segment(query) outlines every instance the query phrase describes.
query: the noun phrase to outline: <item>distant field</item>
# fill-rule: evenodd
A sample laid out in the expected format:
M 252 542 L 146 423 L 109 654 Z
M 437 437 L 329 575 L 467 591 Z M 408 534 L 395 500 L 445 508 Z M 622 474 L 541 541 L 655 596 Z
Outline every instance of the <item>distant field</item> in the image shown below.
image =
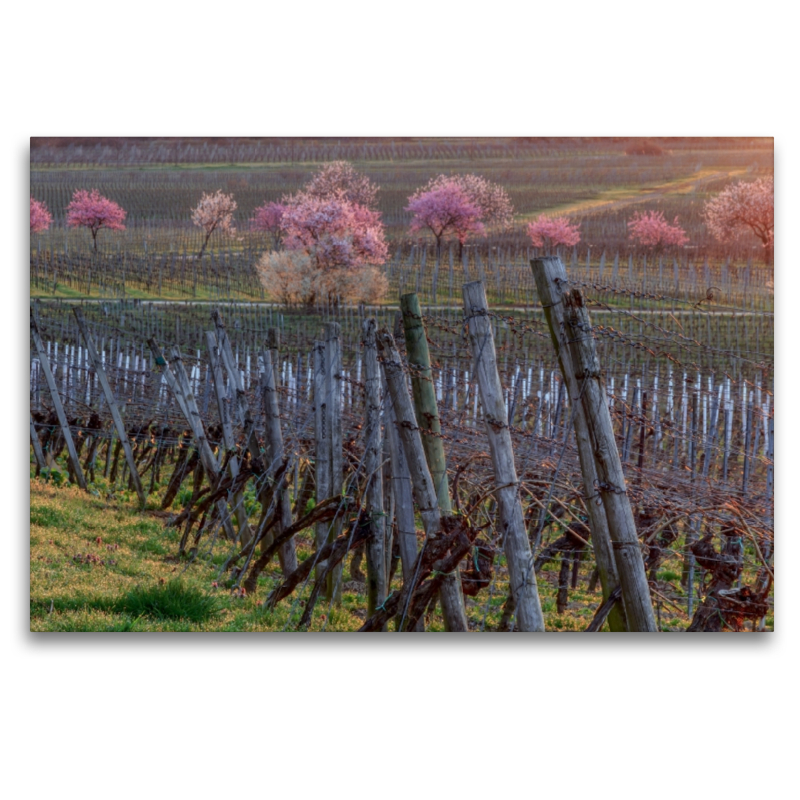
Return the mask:
M 425 143 L 413 147 L 385 142 L 365 148 L 346 148 L 333 141 L 308 144 L 303 161 L 254 161 L 250 163 L 169 163 L 171 152 L 168 146 L 155 144 L 140 148 L 141 163 L 92 163 L 86 153 L 83 162 L 58 163 L 34 149 L 31 164 L 31 193 L 49 205 L 55 220 L 54 229 L 31 243 L 46 248 L 78 250 L 87 247 L 85 231 L 65 232 L 64 210 L 76 188 L 96 188 L 128 210 L 128 231 L 110 235 L 100 244 L 110 251 L 138 252 L 142 249 L 177 251 L 199 247 L 199 234 L 190 222 L 190 213 L 203 191 L 231 191 L 237 200 L 241 241 L 218 241 L 218 249 L 268 246 L 246 232 L 246 222 L 255 207 L 297 190 L 322 162 L 350 154 L 353 165 L 381 187 L 378 203 L 392 241 L 406 240 L 409 215 L 404 209 L 410 194 L 437 174 L 475 172 L 504 186 L 512 199 L 520 225 L 512 233 L 488 238 L 484 244 L 524 245 L 526 239 L 520 223 L 539 213 L 566 213 L 581 221 L 584 242 L 596 248 L 625 249 L 627 205 L 635 201 L 642 208 L 662 208 L 669 217 L 679 213 L 695 247 L 712 246 L 699 215 L 704 200 L 733 179 L 773 170 L 772 140 L 710 140 L 706 142 L 664 142 L 664 156 L 625 155 L 629 140 L 596 141 L 552 140 L 548 143 L 507 140 L 462 140 L 455 144 Z

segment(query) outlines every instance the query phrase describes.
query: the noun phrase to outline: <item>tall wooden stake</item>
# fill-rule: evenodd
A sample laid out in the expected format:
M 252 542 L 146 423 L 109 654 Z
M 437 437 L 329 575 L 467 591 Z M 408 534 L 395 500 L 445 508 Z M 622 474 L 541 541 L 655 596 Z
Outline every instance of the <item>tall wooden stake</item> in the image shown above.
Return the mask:
M 434 539 L 440 535 L 441 513 L 435 488 L 425 455 L 420 433 L 420 427 L 417 423 L 411 399 L 408 393 L 402 361 L 390 333 L 384 330 L 377 333 L 378 345 L 383 355 L 383 369 L 394 410 L 397 430 L 402 444 L 411 478 L 414 493 L 427 538 Z M 468 627 L 459 578 L 455 573 L 450 573 L 443 580 L 440 596 L 446 630 L 451 631 L 467 631 Z
M 629 631 L 657 631 L 643 560 L 618 450 L 616 444 L 589 317 L 580 290 L 567 291 L 566 271 L 558 257 L 547 257 L 531 261 L 533 273 L 571 400 L 583 409 L 596 474 L 590 476 L 593 486 L 587 488 L 587 504 L 590 508 L 597 499 L 601 500 L 605 512 L 622 593 Z M 588 477 L 584 472 L 585 486 Z
M 441 427 L 433 382 L 429 350 L 418 297 L 413 293 L 401 295 L 400 301 L 406 348 L 410 370 L 412 394 L 417 422 L 419 427 L 427 462 L 430 469 L 442 513 L 449 515 L 452 511 L 446 467 L 446 461 L 441 434 Z
M 512 596 L 515 602 L 518 630 L 541 632 L 545 630 L 530 545 L 523 516 L 506 407 L 497 366 L 495 345 L 488 317 L 488 304 L 483 284 L 479 281 L 465 284 L 462 289 L 473 357 L 473 372 L 477 376 L 495 478 L 495 489 L 500 527 L 503 533 L 503 545 L 509 569 Z
M 400 301 L 410 375 L 415 416 L 428 466 L 434 485 L 439 507 L 442 514 L 451 515 L 452 509 L 438 409 L 433 382 L 429 350 L 418 297 L 415 293 L 401 295 Z M 451 606 L 463 608 L 464 604 L 459 575 L 454 573 L 452 577 L 444 582 L 440 594 L 458 593 L 458 597 L 450 598 Z
M 367 477 L 366 500 L 370 521 L 370 538 L 366 541 L 367 571 L 368 617 L 373 615 L 386 599 L 387 589 L 385 546 L 385 532 L 383 499 L 381 423 L 381 379 L 377 353 L 376 333 L 377 323 L 373 316 L 363 321 L 365 405 L 365 422 L 364 431 L 365 445 L 364 468 Z
M 225 392 L 217 338 L 214 331 L 207 331 L 206 336 L 215 394 L 223 432 L 223 442 L 225 449 L 230 455 L 228 462 L 228 470 L 231 478 L 236 478 L 239 473 L 239 464 L 233 432 L 230 411 L 230 404 Z M 238 527 L 240 540 L 243 546 L 247 546 L 252 540 L 253 535 L 249 525 L 242 492 L 238 491 L 234 496 L 232 504 Z
M 590 497 L 595 494 L 597 477 L 586 415 L 578 400 L 580 389 L 570 351 L 566 346 L 564 307 L 558 300 L 562 296 L 557 284 L 561 281 L 566 281 L 566 272 L 559 258 L 538 259 L 531 262 L 538 293 L 542 303 L 570 401 L 573 424 L 583 479 L 585 496 Z M 605 510 L 602 504 L 590 501 L 586 503 L 592 540 L 604 603 L 620 584 Z M 628 631 L 623 602 L 615 604 L 607 619 L 610 630 L 615 632 Z
M 277 346 L 273 352 L 265 348 L 261 354 L 264 371 L 261 377 L 261 388 L 265 419 L 266 459 L 267 473 L 273 481 L 285 457 L 280 415 L 275 368 L 277 361 L 272 359 L 272 352 L 277 353 Z M 279 534 L 292 525 L 292 517 L 288 486 L 285 479 L 280 490 L 278 501 L 280 505 L 280 519 L 275 535 Z M 293 538 L 282 544 L 278 552 L 279 559 L 284 576 L 288 576 L 298 568 L 295 547 Z M 274 336 L 269 336 L 267 342 L 269 344 L 274 341 Z

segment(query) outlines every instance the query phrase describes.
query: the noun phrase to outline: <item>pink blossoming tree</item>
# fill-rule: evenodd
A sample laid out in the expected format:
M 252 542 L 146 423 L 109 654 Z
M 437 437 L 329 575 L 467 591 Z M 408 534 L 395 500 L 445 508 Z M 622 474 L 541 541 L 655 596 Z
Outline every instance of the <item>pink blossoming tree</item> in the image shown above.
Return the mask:
M 704 218 L 709 229 L 717 240 L 723 242 L 735 240 L 748 233 L 754 234 L 761 242 L 764 252 L 765 263 L 769 265 L 772 261 L 774 242 L 774 179 L 770 177 L 750 182 L 740 182 L 729 186 L 718 195 L 707 202 L 704 208 Z
M 31 197 L 30 200 L 30 233 L 39 233 L 48 229 L 52 221 L 52 216 L 44 202 L 38 201 Z
M 233 214 L 238 206 L 232 194 L 224 194 L 220 189 L 213 194 L 203 193 L 198 206 L 193 210 L 191 219 L 193 223 L 205 231 L 205 237 L 197 259 L 202 258 L 211 236 L 216 231 L 228 235 L 236 234 Z
M 509 196 L 504 188 L 480 176 L 473 174 L 449 176 L 440 175 L 430 181 L 422 191 L 428 191 L 452 185 L 458 186 L 464 193 L 470 202 L 477 206 L 480 211 L 480 221 L 485 227 L 500 230 L 509 230 L 512 224 L 514 211 Z
M 541 214 L 537 219 L 527 225 L 527 233 L 535 247 L 544 248 L 546 253 L 550 254 L 562 246 L 572 247 L 580 241 L 579 224 L 571 223 L 567 217 L 548 217 Z
M 92 234 L 95 253 L 97 250 L 97 235 L 101 228 L 106 228 L 112 230 L 125 230 L 124 222 L 127 212 L 116 203 L 101 195 L 98 190 L 94 189 L 90 192 L 85 190 L 76 190 L 67 209 L 67 227 L 87 227 Z
M 322 200 L 340 199 L 352 204 L 365 207 L 371 210 L 376 210 L 376 201 L 379 187 L 371 182 L 367 177 L 357 172 L 349 162 L 343 161 L 334 161 L 323 166 L 304 187 L 302 193 L 310 197 Z
M 665 219 L 662 211 L 648 211 L 646 212 L 635 212 L 631 220 L 627 223 L 629 230 L 629 238 L 641 246 L 659 252 L 670 246 L 682 246 L 690 240 L 679 223 L 677 215 L 671 224 Z
M 372 299 L 386 290 L 385 279 L 378 269 L 386 260 L 388 253 L 380 213 L 359 204 L 349 202 L 340 196 L 324 200 L 302 192 L 297 194 L 285 208 L 280 225 L 286 250 L 306 255 L 309 261 L 301 263 L 304 277 L 300 284 L 307 288 L 299 290 L 303 302 L 311 305 L 323 298 L 333 301 L 338 297 L 353 299 L 358 293 L 358 284 L 370 285 Z M 280 265 L 284 272 L 292 268 L 288 262 Z M 262 280 L 269 286 L 262 269 Z
M 286 205 L 281 203 L 273 202 L 269 202 L 255 209 L 254 213 L 250 220 L 251 230 L 270 233 L 273 237 L 273 245 L 277 250 L 281 235 L 281 221 L 286 209 Z
M 437 185 L 431 189 L 432 182 L 427 186 L 416 191 L 410 198 L 406 209 L 413 215 L 410 227 L 411 232 L 429 229 L 436 239 L 437 253 L 441 253 L 442 242 L 445 237 L 456 236 L 462 249 L 467 239 L 472 235 L 482 235 L 485 227 L 481 221 L 482 212 L 479 206 L 471 200 L 461 185 L 455 179 L 447 179 L 443 181 L 436 179 Z

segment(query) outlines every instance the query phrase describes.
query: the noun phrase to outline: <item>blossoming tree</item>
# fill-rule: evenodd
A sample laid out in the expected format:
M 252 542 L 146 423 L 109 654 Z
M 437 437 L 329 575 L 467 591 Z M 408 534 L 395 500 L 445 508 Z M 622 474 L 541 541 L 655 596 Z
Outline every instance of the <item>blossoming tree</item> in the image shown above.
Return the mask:
M 418 190 L 410 198 L 406 209 L 413 215 L 410 227 L 411 232 L 427 229 L 433 233 L 436 241 L 437 253 L 441 253 L 442 240 L 446 237 L 454 235 L 462 246 L 471 235 L 481 235 L 485 229 L 481 220 L 482 212 L 479 206 L 471 200 L 463 188 L 456 180 L 448 179 L 431 188 L 433 181 L 426 187 Z
M 224 194 L 220 189 L 212 194 L 204 193 L 197 207 L 193 210 L 191 219 L 193 223 L 205 231 L 205 237 L 197 259 L 202 258 L 211 236 L 216 231 L 229 235 L 235 234 L 235 224 L 232 216 L 238 206 L 232 194 Z
M 480 222 L 487 228 L 499 230 L 507 230 L 512 226 L 514 210 L 507 192 L 503 187 L 475 174 L 448 176 L 440 175 L 430 181 L 422 191 L 427 191 L 446 186 L 455 185 L 462 189 L 468 200 L 480 209 Z
M 661 211 L 648 211 L 646 212 L 635 212 L 631 220 L 627 223 L 630 239 L 641 246 L 659 252 L 670 246 L 681 246 L 687 243 L 689 239 L 684 230 L 679 224 L 677 215 L 671 224 L 667 221 Z
M 579 224 L 571 223 L 567 217 L 548 217 L 541 214 L 537 219 L 527 225 L 527 233 L 534 247 L 544 248 L 548 255 L 561 246 L 572 247 L 580 241 Z
M 273 245 L 277 250 L 281 235 L 281 221 L 286 209 L 286 204 L 274 202 L 269 202 L 255 209 L 254 213 L 250 220 L 251 229 L 255 231 L 267 232 L 271 234 L 273 238 Z
M 90 192 L 85 190 L 76 190 L 70 203 L 67 207 L 67 227 L 85 227 L 89 229 L 92 235 L 95 253 L 97 250 L 97 234 L 103 227 L 112 230 L 125 230 L 124 222 L 127 212 L 116 203 L 100 194 L 98 190 L 94 189 Z
M 765 263 L 769 265 L 772 261 L 774 242 L 774 179 L 770 177 L 750 182 L 740 182 L 729 186 L 718 195 L 707 202 L 704 208 L 704 218 L 709 229 L 717 240 L 723 242 L 734 240 L 748 233 L 754 234 L 761 242 L 764 252 Z
M 48 229 L 52 221 L 52 216 L 44 202 L 36 200 L 30 197 L 30 233 L 39 233 Z
M 378 268 L 389 255 L 380 213 L 337 196 L 325 200 L 300 191 L 286 206 L 280 223 L 285 249 L 290 255 L 280 260 L 275 253 L 266 253 L 257 265 L 264 285 L 282 297 L 312 305 L 322 299 L 333 301 L 340 297 L 347 300 L 375 301 L 387 290 L 386 280 Z

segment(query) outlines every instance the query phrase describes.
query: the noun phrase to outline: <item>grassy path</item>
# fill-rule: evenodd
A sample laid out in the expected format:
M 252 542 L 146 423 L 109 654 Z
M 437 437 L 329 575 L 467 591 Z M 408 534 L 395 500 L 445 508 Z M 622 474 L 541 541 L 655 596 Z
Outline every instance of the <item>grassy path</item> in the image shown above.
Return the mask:
M 547 215 L 580 216 L 590 213 L 605 212 L 661 198 L 667 195 L 678 194 L 688 194 L 708 183 L 721 179 L 738 177 L 746 173 L 746 169 L 741 168 L 724 171 L 710 170 L 702 170 L 691 178 L 681 178 L 650 188 L 615 188 L 601 192 L 593 198 L 552 207 L 539 212 L 520 216 L 521 220 L 530 220 L 542 213 Z

